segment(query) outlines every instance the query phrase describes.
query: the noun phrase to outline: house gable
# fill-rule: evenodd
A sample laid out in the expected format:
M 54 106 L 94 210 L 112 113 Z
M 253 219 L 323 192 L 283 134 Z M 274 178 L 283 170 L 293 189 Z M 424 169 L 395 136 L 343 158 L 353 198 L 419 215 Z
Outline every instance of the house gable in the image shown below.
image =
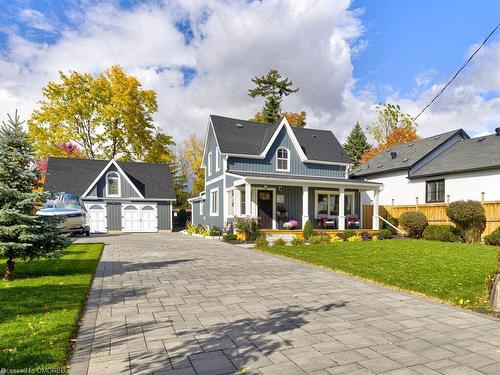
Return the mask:
M 211 121 L 209 121 L 205 142 L 202 164 L 202 166 L 205 170 L 205 181 L 211 180 L 222 175 L 223 173 L 223 158 L 219 148 L 217 140 Z
M 303 161 L 303 153 L 301 149 L 297 149 L 293 136 L 284 125 L 272 139 L 267 148 L 267 151 L 262 159 L 228 156 L 228 170 L 236 172 L 240 171 L 253 172 L 282 174 L 284 175 L 288 174 L 310 176 L 321 176 L 328 177 L 345 178 L 345 165 L 336 164 L 320 164 Z M 289 171 L 281 171 L 277 170 L 276 165 L 277 150 L 282 147 L 286 148 L 289 152 Z
M 140 197 L 135 187 L 131 185 L 123 172 L 118 169 L 115 165 L 110 165 L 105 171 L 105 172 L 93 185 L 85 197 L 88 198 L 94 197 L 101 198 L 108 198 L 106 191 L 106 179 L 109 172 L 114 172 L 118 173 L 120 180 L 120 195 L 116 196 L 108 197 L 111 198 L 119 198 L 123 199 L 130 198 L 140 198 Z

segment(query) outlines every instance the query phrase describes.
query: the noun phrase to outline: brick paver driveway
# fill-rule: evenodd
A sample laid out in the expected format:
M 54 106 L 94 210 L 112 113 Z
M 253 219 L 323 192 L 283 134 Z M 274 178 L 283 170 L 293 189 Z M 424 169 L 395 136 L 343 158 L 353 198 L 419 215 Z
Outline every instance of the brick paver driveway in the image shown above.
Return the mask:
M 303 264 L 218 242 L 177 234 L 133 234 L 103 237 L 106 247 L 98 270 L 72 362 L 71 374 L 151 374 L 230 374 L 239 372 L 269 374 L 363 374 L 376 373 L 399 374 L 500 374 L 500 323 L 492 319 L 376 286 Z

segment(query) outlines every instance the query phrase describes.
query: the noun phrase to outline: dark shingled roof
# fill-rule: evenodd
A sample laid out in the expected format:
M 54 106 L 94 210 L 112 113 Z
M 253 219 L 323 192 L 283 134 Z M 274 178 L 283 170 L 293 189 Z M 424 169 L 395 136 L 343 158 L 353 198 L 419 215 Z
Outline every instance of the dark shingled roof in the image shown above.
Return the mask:
M 258 155 L 265 149 L 279 125 L 279 122 L 274 124 L 261 123 L 213 115 L 210 115 L 221 153 L 252 155 Z M 345 151 L 331 131 L 306 128 L 298 128 L 292 127 L 293 131 L 307 158 L 313 161 L 335 162 L 342 163 L 353 163 Z
M 492 135 L 462 140 L 446 150 L 421 168 L 411 174 L 410 178 L 441 175 L 496 168 L 500 168 L 500 136 L 494 134 Z
M 385 150 L 368 161 L 362 164 L 354 171 L 353 176 L 360 177 L 389 172 L 399 170 L 408 169 L 458 132 L 463 132 L 462 128 L 454 130 L 416 141 L 404 143 Z M 392 158 L 391 152 L 396 152 L 396 158 Z
M 97 177 L 103 169 L 110 162 L 106 160 L 73 159 L 49 157 L 48 162 L 47 172 L 43 190 L 54 192 L 64 192 L 82 195 Z M 146 199 L 175 199 L 176 197 L 169 166 L 167 164 L 157 163 L 127 162 L 117 161 L 117 163 L 124 172 Z

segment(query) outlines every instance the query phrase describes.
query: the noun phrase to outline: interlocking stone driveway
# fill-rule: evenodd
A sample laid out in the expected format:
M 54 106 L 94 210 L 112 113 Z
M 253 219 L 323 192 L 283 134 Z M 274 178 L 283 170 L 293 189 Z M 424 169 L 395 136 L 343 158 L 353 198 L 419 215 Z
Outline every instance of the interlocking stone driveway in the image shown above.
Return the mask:
M 71 374 L 230 374 L 234 373 L 281 374 L 481 374 L 500 374 L 500 323 L 496 320 L 397 292 L 296 262 L 219 242 L 176 234 L 131 234 L 103 237 L 106 247 L 95 278 L 86 314 L 72 362 Z M 79 241 L 98 241 L 96 237 Z

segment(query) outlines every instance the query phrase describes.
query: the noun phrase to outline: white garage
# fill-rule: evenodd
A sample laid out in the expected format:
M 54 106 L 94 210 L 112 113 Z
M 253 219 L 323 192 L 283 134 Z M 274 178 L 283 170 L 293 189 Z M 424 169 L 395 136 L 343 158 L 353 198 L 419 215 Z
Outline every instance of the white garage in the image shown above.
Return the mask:
M 89 225 L 91 233 L 107 233 L 107 213 L 105 204 L 91 204 L 87 204 L 85 205 L 88 211 L 89 215 L 88 225 Z
M 122 205 L 122 232 L 154 232 L 158 231 L 157 206 L 151 203 L 145 204 L 130 204 L 126 203 Z

